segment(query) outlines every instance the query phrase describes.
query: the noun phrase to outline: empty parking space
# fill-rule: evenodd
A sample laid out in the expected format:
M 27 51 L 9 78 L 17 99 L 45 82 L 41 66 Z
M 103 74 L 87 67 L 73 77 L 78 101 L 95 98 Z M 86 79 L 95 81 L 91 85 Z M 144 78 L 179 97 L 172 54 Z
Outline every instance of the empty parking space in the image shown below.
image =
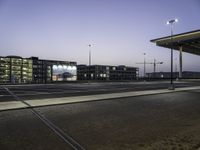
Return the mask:
M 5 150 L 42 150 L 46 149 L 51 150 L 70 150 L 72 149 L 69 145 L 65 143 L 49 129 L 35 116 L 28 110 L 12 110 L 14 111 L 10 111 L 2 112 L 0 114 L 0 145 L 0 149 Z
M 167 89 L 169 85 L 169 83 L 165 81 L 161 82 L 130 82 L 132 83 L 126 82 L 121 82 L 117 83 L 113 82 L 103 83 L 77 83 L 71 84 L 73 83 L 65 84 L 57 84 L 37 85 L 27 85 L 7 86 L 13 93 L 25 100 L 42 99 L 48 98 L 67 97 L 72 96 L 91 95 L 98 94 L 111 93 L 115 93 L 133 91 L 142 91 L 146 90 L 163 89 Z M 182 82 L 178 81 L 180 82 L 176 82 L 176 87 L 184 87 L 191 86 L 196 85 L 194 86 L 200 85 L 200 83 L 198 82 Z M 5 97 L 1 98 L 2 96 L 0 98 L 1 101 L 9 101 L 13 99 L 7 95 L 3 95 L 7 97 Z
M 200 147 L 199 137 L 200 133 L 200 115 L 199 101 L 200 91 L 193 88 L 188 91 L 151 95 L 132 97 L 127 98 L 119 97 L 114 99 L 104 100 L 101 96 L 101 101 L 94 101 L 69 104 L 56 105 L 32 108 L 46 118 L 65 133 L 74 139 L 86 149 L 90 150 L 97 149 L 120 150 L 137 149 L 141 150 L 148 149 L 190 149 L 196 149 Z M 8 110 L 0 112 L 0 149 L 14 149 L 18 150 L 29 149 L 48 149 L 52 150 L 63 149 L 70 149 L 72 148 L 68 145 L 37 117 L 31 111 L 31 109 L 22 109 L 18 110 Z M 57 98 L 75 95 L 76 96 L 91 95 L 101 93 L 118 93 L 126 91 L 140 91 L 144 93 L 147 90 L 162 89 L 166 89 L 168 83 L 154 84 L 146 84 L 107 83 L 93 84 L 71 84 L 31 86 L 6 86 L 10 91 L 21 100 L 25 100 L 28 98 L 35 100 L 28 102 L 36 103 L 39 99 L 42 104 L 47 95 L 51 98 Z M 176 87 L 184 87 L 198 84 L 178 83 Z M 7 93 L 7 97 L 12 96 L 5 90 L 1 91 Z M 33 95 L 25 95 L 29 93 Z M 13 96 L 12 100 L 16 100 Z M 49 94 L 43 94 L 47 92 Z M 112 97 L 114 94 L 110 94 Z
M 145 96 L 130 98 L 123 98 L 114 100 L 82 103 L 38 108 L 39 111 L 46 116 L 65 131 L 74 137 L 87 149 L 105 149 L 114 150 L 118 149 L 122 150 L 135 149 L 185 149 L 197 149 L 200 145 L 199 139 L 200 137 L 200 126 L 199 128 L 200 120 L 200 103 L 199 99 L 200 93 L 198 90 L 183 92 Z
M 13 96 L 10 95 L 4 88 L 0 87 L 0 102 L 11 101 L 15 101 L 15 98 L 14 100 Z

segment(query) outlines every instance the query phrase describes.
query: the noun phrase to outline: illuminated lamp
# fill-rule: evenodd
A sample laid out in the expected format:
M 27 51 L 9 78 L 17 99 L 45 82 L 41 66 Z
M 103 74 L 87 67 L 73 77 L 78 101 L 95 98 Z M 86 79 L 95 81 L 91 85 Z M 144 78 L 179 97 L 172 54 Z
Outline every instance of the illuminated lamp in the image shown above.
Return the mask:
M 72 70 L 72 67 L 70 66 L 66 67 L 69 69 L 67 70 Z
M 63 69 L 67 69 L 67 66 L 65 65 L 63 65 Z
M 55 70 L 58 69 L 57 65 L 53 65 L 53 69 Z
M 76 66 L 72 66 L 72 70 L 77 70 L 77 67 Z
M 58 69 L 62 69 L 62 65 L 58 65 Z

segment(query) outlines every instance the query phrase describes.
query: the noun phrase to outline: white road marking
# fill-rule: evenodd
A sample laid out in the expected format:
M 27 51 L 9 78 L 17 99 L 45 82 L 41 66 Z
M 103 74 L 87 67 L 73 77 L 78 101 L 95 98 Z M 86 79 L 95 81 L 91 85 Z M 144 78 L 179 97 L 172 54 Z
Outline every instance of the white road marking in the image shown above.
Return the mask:
M 110 99 L 117 98 L 133 97 L 138 96 L 143 96 L 156 94 L 160 94 L 178 92 L 192 90 L 199 90 L 200 88 L 200 86 L 196 86 L 198 87 L 191 87 L 177 88 L 174 90 L 166 90 L 168 89 L 156 90 L 138 91 L 137 91 L 118 93 L 101 94 L 82 96 L 62 97 L 60 98 L 52 98 L 36 100 L 25 100 L 25 102 L 34 107 L 39 106 L 44 106 L 60 104 L 76 103 L 83 102 L 94 101 Z M 12 109 L 29 107 L 18 101 L 13 101 L 9 102 L 0 102 L 0 110 L 5 110 Z

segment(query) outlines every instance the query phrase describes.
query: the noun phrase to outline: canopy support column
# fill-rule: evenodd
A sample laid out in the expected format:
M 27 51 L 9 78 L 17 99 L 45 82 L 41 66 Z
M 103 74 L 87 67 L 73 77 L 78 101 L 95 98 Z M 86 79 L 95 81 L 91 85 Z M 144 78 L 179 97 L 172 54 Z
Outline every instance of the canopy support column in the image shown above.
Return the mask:
M 179 78 L 182 78 L 182 51 L 183 47 L 181 45 L 179 48 Z

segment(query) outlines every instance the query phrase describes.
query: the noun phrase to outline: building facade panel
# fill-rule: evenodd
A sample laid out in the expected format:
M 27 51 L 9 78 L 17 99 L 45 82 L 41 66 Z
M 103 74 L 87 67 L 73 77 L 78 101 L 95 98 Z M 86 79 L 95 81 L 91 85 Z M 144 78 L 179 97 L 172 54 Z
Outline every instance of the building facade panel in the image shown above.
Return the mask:
M 152 72 L 154 73 L 147 73 L 147 78 L 152 79 L 167 79 L 171 78 L 171 72 L 154 72 L 156 73 Z M 199 79 L 200 77 L 200 72 L 187 71 L 183 71 L 182 74 L 182 78 L 191 79 Z M 173 72 L 173 77 L 174 79 L 179 78 L 179 72 Z
M 37 57 L 24 58 L 17 56 L 8 56 L 6 57 L 0 57 L 0 83 L 6 84 L 7 83 L 17 84 L 22 83 L 47 83 L 63 81 L 76 81 L 77 79 L 77 71 L 76 67 L 77 63 L 75 62 L 64 61 L 48 60 L 42 60 Z
M 22 58 L 18 56 L 8 56 L 6 57 L 0 57 L 0 83 L 14 83 L 12 84 L 19 83 L 31 83 L 32 81 L 32 60 L 26 59 L 27 58 Z
M 93 65 L 89 66 L 85 65 L 78 65 L 77 68 L 77 79 L 80 80 L 104 80 L 108 81 L 131 80 L 136 80 L 138 77 L 138 68 L 133 67 L 121 66 L 115 66 L 97 65 Z
M 36 57 L 31 57 L 31 58 L 33 61 L 33 82 L 36 83 L 46 83 L 64 81 L 76 81 L 77 79 L 77 71 L 76 67 L 77 63 L 75 62 L 64 61 L 48 60 L 40 60 Z
M 0 57 L 0 83 L 6 83 L 10 81 L 11 69 L 10 70 L 11 66 L 11 63 L 10 58 Z

